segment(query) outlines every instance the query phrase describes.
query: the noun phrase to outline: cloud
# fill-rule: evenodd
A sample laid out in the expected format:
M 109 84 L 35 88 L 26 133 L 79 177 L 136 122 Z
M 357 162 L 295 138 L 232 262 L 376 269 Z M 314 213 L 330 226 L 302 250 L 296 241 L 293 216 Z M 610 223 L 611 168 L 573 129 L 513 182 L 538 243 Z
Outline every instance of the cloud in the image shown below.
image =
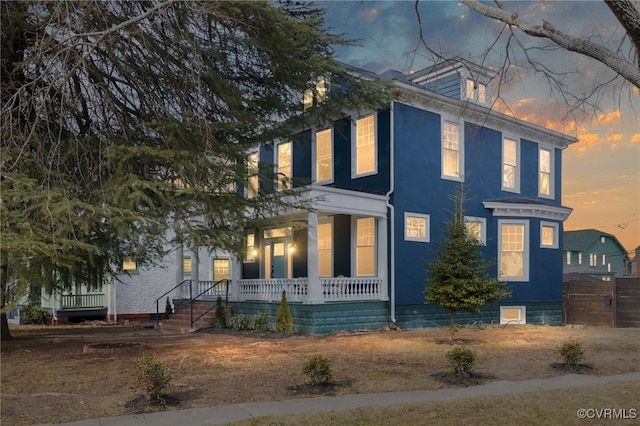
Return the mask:
M 584 153 L 587 149 L 592 147 L 598 144 L 600 138 L 599 134 L 595 133 L 587 133 L 578 136 L 579 142 L 571 146 L 575 149 L 580 153 Z
M 615 124 L 619 122 L 622 115 L 620 111 L 612 111 L 612 112 L 600 114 L 597 118 L 597 123 L 601 125 L 611 125 Z
M 635 133 L 637 134 L 632 135 L 630 139 L 630 143 L 633 144 L 640 143 L 640 133 Z

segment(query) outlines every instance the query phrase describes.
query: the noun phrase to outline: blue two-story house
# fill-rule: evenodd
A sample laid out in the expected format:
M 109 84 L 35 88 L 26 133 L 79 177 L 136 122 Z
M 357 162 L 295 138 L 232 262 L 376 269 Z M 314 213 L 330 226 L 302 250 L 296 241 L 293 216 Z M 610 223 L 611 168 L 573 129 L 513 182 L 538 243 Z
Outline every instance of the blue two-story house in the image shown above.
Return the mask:
M 374 77 L 390 81 L 405 95 L 382 110 L 353 112 L 317 128 L 303 129 L 288 140 L 276 141 L 249 153 L 249 168 L 272 164 L 279 176 L 277 187 L 300 185 L 300 195 L 310 203 L 311 209 L 287 212 L 276 218 L 283 224 L 269 229 L 246 229 L 247 257 L 231 262 L 232 287 L 230 301 L 234 313 L 276 312 L 282 290 L 286 291 L 297 331 L 319 333 L 332 331 L 380 328 L 392 322 L 404 329 L 446 324 L 449 314 L 437 305 L 425 304 L 426 261 L 434 255 L 453 206 L 448 196 L 463 179 L 472 196 L 466 205 L 468 231 L 481 241 L 484 257 L 497 260 L 491 274 L 509 282 L 513 296 L 495 305 L 485 307 L 481 316 L 458 315 L 459 321 L 561 324 L 563 256 L 562 247 L 563 223 L 572 210 L 561 205 L 562 151 L 576 139 L 490 109 L 492 72 L 460 59 L 406 75 L 392 70 Z M 256 178 L 245 192 L 251 198 L 265 185 Z M 305 95 L 305 105 L 312 114 L 314 100 L 311 92 Z M 323 81 L 314 93 L 326 94 L 327 84 Z

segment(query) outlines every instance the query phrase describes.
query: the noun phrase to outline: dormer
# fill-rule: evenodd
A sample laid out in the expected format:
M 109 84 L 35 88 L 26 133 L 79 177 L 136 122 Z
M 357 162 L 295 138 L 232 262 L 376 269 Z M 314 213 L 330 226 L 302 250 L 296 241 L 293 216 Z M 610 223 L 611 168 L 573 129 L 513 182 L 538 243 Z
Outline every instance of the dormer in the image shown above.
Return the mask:
M 314 88 L 310 88 L 305 90 L 303 96 L 303 109 L 306 110 L 323 102 L 326 98 L 328 94 L 328 90 L 329 84 L 328 80 L 323 77 L 318 79 L 316 83 Z
M 409 81 L 437 93 L 454 99 L 472 102 L 478 104 L 488 106 L 491 104 L 491 87 L 490 83 L 497 73 L 489 69 L 457 57 L 452 59 L 435 65 L 413 73 L 408 76 Z

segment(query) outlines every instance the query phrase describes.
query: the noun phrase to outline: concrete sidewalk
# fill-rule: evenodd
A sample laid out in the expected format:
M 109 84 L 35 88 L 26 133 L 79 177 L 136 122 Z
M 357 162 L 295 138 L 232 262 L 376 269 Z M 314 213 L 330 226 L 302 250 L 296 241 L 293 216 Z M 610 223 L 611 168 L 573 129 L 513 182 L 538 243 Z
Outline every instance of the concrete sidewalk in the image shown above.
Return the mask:
M 201 426 L 223 424 L 260 417 L 318 412 L 342 411 L 362 407 L 378 406 L 376 407 L 448 401 L 458 399 L 497 395 L 517 394 L 623 382 L 640 381 L 640 372 L 609 376 L 596 376 L 572 374 L 545 379 L 535 379 L 519 381 L 495 381 L 484 385 L 462 388 L 449 388 L 430 391 L 411 391 L 370 394 L 356 394 L 328 397 L 305 398 L 280 401 L 246 403 L 199 408 L 84 420 L 65 424 L 71 426 Z

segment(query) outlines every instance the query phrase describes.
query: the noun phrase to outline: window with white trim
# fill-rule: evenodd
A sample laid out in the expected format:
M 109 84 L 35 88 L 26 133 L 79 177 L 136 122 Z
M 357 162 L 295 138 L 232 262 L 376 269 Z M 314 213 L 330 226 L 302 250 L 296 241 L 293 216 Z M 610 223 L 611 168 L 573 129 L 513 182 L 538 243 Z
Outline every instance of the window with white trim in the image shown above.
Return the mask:
M 230 279 L 230 262 L 229 258 L 212 258 L 212 273 L 213 281 L 219 281 L 225 279 Z
M 183 274 L 186 275 L 190 275 L 192 271 L 192 258 L 189 256 L 184 256 L 183 259 Z
M 405 212 L 405 241 L 428 242 L 430 241 L 430 219 L 429 215 L 415 213 Z
M 459 124 L 451 121 L 443 120 L 442 123 L 442 177 L 447 179 L 462 180 L 463 176 L 463 159 L 462 154 L 463 150 L 463 146 Z
M 277 186 L 279 192 L 291 188 L 292 166 L 292 145 L 291 141 L 277 144 L 277 175 L 278 184 Z
M 469 216 L 464 217 L 467 235 L 469 238 L 473 238 L 481 244 L 486 244 L 486 219 L 484 218 Z
M 330 129 L 320 131 L 316 132 L 315 157 L 315 178 L 316 182 L 329 182 L 333 181 L 333 153 L 332 130 Z
M 481 83 L 477 83 L 470 79 L 466 79 L 466 96 L 468 100 L 474 101 L 481 104 L 486 104 L 486 85 Z
M 553 168 L 553 162 L 552 151 L 548 149 L 540 148 L 539 151 L 539 195 L 545 197 L 553 197 L 553 176 L 552 172 Z
M 500 306 L 500 324 L 526 324 L 526 306 Z
M 125 272 L 132 274 L 133 273 L 138 273 L 138 266 L 136 261 L 134 257 L 132 256 L 126 256 L 123 260 L 122 266 L 122 270 Z
M 320 277 L 333 277 L 333 223 L 329 221 L 327 222 L 322 222 L 318 223 L 317 233 L 318 237 L 318 273 Z
M 518 143 L 515 139 L 504 138 L 503 142 L 502 159 L 503 157 L 502 189 L 514 192 L 519 192 L 519 154 Z
M 540 246 L 543 248 L 558 248 L 559 246 L 558 240 L 559 236 L 559 226 L 557 223 L 547 222 L 541 222 L 540 229 Z
M 248 167 L 248 179 L 247 198 L 253 198 L 258 195 L 259 187 L 259 159 L 258 152 L 253 152 L 248 155 L 248 159 L 247 163 Z
M 376 220 L 372 217 L 366 218 L 356 218 L 356 249 L 355 257 L 356 263 L 356 276 L 375 276 L 376 270 L 375 258 L 376 230 Z
M 509 220 L 499 220 L 499 227 L 498 241 L 499 251 L 498 253 L 499 257 L 498 262 L 500 279 L 519 281 L 529 281 L 529 249 L 528 245 L 529 237 L 529 225 L 528 221 Z
M 245 262 L 254 262 L 257 254 L 257 251 L 255 245 L 255 233 L 247 233 L 246 238 L 246 249 Z
M 303 94 L 303 108 L 304 110 L 308 109 L 325 101 L 327 97 L 328 93 L 329 82 L 324 78 L 320 78 L 315 86 L 315 91 L 311 88 L 305 90 Z
M 367 116 L 357 119 L 355 125 L 355 131 L 353 161 L 353 170 L 352 177 L 374 174 L 377 172 L 376 128 L 375 115 L 372 114 Z

